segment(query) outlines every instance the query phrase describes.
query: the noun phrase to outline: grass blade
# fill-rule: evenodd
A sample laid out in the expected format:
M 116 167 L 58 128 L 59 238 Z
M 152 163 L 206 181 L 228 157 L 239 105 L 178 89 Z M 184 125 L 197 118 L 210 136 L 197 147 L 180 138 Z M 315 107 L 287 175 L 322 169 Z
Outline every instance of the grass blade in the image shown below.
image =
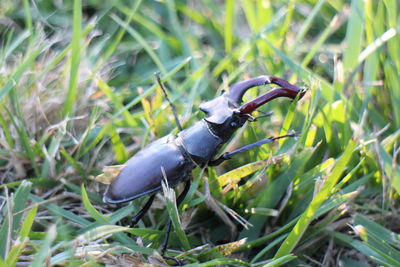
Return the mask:
M 348 73 L 348 72 L 353 70 L 358 64 L 358 59 L 361 51 L 362 43 L 362 38 L 364 30 L 364 0 L 352 0 L 351 5 L 351 12 L 349 20 L 347 27 L 346 36 L 346 40 L 347 48 L 344 53 L 343 57 L 344 73 Z
M 234 15 L 234 0 L 227 0 L 225 3 L 225 29 L 224 36 L 225 48 L 225 52 L 226 54 L 230 54 L 232 50 L 233 42 L 233 25 L 234 19 L 233 21 Z
M 43 242 L 41 242 L 39 250 L 35 256 L 33 260 L 29 266 L 36 267 L 41 267 L 41 266 L 49 264 L 49 260 L 51 255 L 51 246 L 57 235 L 57 229 L 56 225 L 52 224 L 47 231 L 47 234 Z
M 21 253 L 28 243 L 29 239 L 27 238 L 30 232 L 37 212 L 38 206 L 35 206 L 31 209 L 30 209 L 25 218 L 22 224 L 17 242 L 15 242 L 9 253 L 7 257 L 6 262 L 9 266 L 15 266 Z
M 72 116 L 74 107 L 77 100 L 78 92 L 78 78 L 79 68 L 81 56 L 81 39 L 82 9 L 82 5 L 81 0 L 74 0 L 73 11 L 73 28 L 71 46 L 70 72 L 69 75 L 69 83 L 66 101 L 64 102 L 63 112 L 64 116 Z
M 103 223 L 107 223 L 107 219 L 99 212 L 95 209 L 91 203 L 88 195 L 85 188 L 84 184 L 81 185 L 82 196 L 82 200 L 85 207 L 89 214 L 98 222 Z
M 44 44 L 41 44 L 37 49 L 31 52 L 23 62 L 19 64 L 17 68 L 12 75 L 0 90 L 0 100 L 1 100 L 9 93 L 11 89 L 15 87 L 17 83 L 21 78 L 21 77 L 28 68 L 31 67 L 35 60 L 43 50 L 45 46 Z
M 321 204 L 328 199 L 333 189 L 340 177 L 346 166 L 350 160 L 354 150 L 356 146 L 355 142 L 351 140 L 348 144 L 346 149 L 343 153 L 342 157 L 338 161 L 333 169 L 331 174 L 322 187 L 320 192 L 316 195 L 306 210 L 302 215 L 287 238 L 285 240 L 275 255 L 273 259 L 277 259 L 286 255 L 290 254 L 301 238 Z
M 174 190 L 171 188 L 169 188 L 168 184 L 167 184 L 163 182 L 162 184 L 165 197 L 166 201 L 166 207 L 171 220 L 172 220 L 173 229 L 174 229 L 182 245 L 185 250 L 189 250 L 190 248 L 190 244 L 188 239 L 182 227 L 178 211 L 176 204 L 176 198 Z
M 275 259 L 264 266 L 267 267 L 271 267 L 280 266 L 284 264 L 288 263 L 297 257 L 291 254 L 287 255 L 286 255 L 279 258 Z
M 294 53 L 296 49 L 297 49 L 299 44 L 303 39 L 307 32 L 308 32 L 317 16 L 320 11 L 320 10 L 326 1 L 327 0 L 320 0 L 316 3 L 311 12 L 307 17 L 303 24 L 301 29 L 297 34 L 295 39 L 294 44 L 292 47 L 292 53 Z
M 117 15 L 113 14 L 112 13 L 111 18 L 128 32 L 143 48 L 148 54 L 162 74 L 162 75 L 166 77 L 167 71 L 160 59 L 144 38 L 134 29 L 125 22 L 120 19 Z

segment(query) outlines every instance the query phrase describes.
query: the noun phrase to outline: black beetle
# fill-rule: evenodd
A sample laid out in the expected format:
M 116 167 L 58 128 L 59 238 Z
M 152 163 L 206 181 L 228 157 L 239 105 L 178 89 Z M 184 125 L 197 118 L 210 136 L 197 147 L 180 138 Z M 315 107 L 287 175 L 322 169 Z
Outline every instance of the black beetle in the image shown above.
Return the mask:
M 288 97 L 294 100 L 298 94 L 300 99 L 304 94 L 305 90 L 291 84 L 283 79 L 271 76 L 261 76 L 236 83 L 230 87 L 229 91 L 223 91 L 221 95 L 210 101 L 201 104 L 199 109 L 205 113 L 205 118 L 199 121 L 189 128 L 182 130 L 176 135 L 168 135 L 151 143 L 127 161 L 126 165 L 108 187 L 104 195 L 104 201 L 110 203 L 120 203 L 130 201 L 145 195 L 153 194 L 139 213 L 133 218 L 131 226 L 135 225 L 148 210 L 154 199 L 155 193 L 162 188 L 162 181 L 165 175 L 170 187 L 174 187 L 186 180 L 185 188 L 177 200 L 178 204 L 183 200 L 190 186 L 191 171 L 197 166 L 217 165 L 236 154 L 264 144 L 272 142 L 277 139 L 295 135 L 291 134 L 277 137 L 266 138 L 224 154 L 215 160 L 216 154 L 221 146 L 230 139 L 234 132 L 249 120 L 255 120 L 250 114 L 260 106 L 278 97 Z M 243 95 L 249 88 L 268 84 L 275 84 L 279 86 L 245 104 L 241 105 Z M 170 220 L 167 227 L 166 239 L 164 242 L 163 253 L 165 249 L 171 224 Z M 180 128 L 179 122 L 177 120 L 178 128 Z

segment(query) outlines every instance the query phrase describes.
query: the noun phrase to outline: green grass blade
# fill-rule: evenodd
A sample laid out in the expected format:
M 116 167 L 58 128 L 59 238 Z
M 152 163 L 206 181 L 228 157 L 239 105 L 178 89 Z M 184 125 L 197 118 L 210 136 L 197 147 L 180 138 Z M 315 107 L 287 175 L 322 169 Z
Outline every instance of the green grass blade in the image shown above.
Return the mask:
M 15 144 L 12 137 L 10 130 L 10 128 L 2 113 L 0 113 L 0 124 L 5 136 L 5 139 L 9 148 L 13 148 Z M 7 152 L 8 154 L 8 150 L 6 150 Z M 5 146 L 5 144 L 2 145 Z
M 94 72 L 98 72 L 97 71 L 100 67 L 102 65 L 111 57 L 116 50 L 118 46 L 121 42 L 126 32 L 126 28 L 121 28 L 118 32 L 114 38 L 113 37 L 110 44 L 107 48 L 103 54 L 101 58 L 97 63 L 94 69 Z M 139 1 L 135 1 L 133 8 L 128 8 L 128 12 L 127 16 L 126 21 L 127 26 L 132 20 L 140 6 L 142 2 L 142 0 L 137 0 Z M 119 2 L 115 3 L 112 3 L 117 5 L 117 8 L 121 9 L 120 8 Z
M 27 130 L 25 121 L 22 116 L 18 96 L 12 89 L 10 95 L 13 100 L 12 101 L 14 106 L 14 110 L 17 114 L 17 118 L 13 118 L 11 111 L 6 108 L 5 109 L 9 118 L 10 122 L 18 134 L 19 140 L 24 151 L 29 159 L 32 166 L 34 170 L 35 175 L 39 177 L 40 173 L 36 159 L 36 152 L 30 141 L 31 139 Z
M 25 217 L 20 230 L 19 234 L 19 238 L 20 240 L 24 240 L 28 236 L 30 232 L 35 219 L 36 214 L 37 214 L 38 207 L 36 204 L 35 206 L 31 208 Z
M 295 4 L 296 0 L 289 0 L 289 1 L 286 6 L 287 8 L 285 19 L 282 25 L 280 25 L 279 32 L 279 36 L 281 36 L 282 37 L 280 41 L 281 42 L 283 43 L 283 40 L 286 39 L 286 35 L 289 28 L 292 23 L 293 14 L 295 9 Z
M 315 196 L 306 210 L 302 215 L 298 221 L 289 235 L 278 250 L 274 257 L 276 259 L 282 257 L 291 253 L 303 235 L 311 221 L 314 215 L 323 202 L 327 200 L 332 192 L 332 190 L 336 184 L 349 161 L 350 161 L 351 157 L 356 146 L 355 142 L 351 140 L 348 144 L 346 149 L 343 153 L 342 157 L 338 161 L 333 169 L 331 174 L 322 187 L 321 191 Z
M 290 128 L 294 119 L 295 119 L 296 113 L 296 109 L 299 98 L 299 94 L 295 99 L 290 105 L 287 113 L 286 114 L 284 121 L 282 125 L 281 130 L 279 134 L 280 136 L 283 135 L 290 133 Z M 284 138 L 279 140 L 278 141 L 281 148 L 283 144 L 288 139 Z
M 169 188 L 169 186 L 163 182 L 163 191 L 165 196 L 166 202 L 166 207 L 171 220 L 172 220 L 173 229 L 174 229 L 182 245 L 185 250 L 189 250 L 191 248 L 190 245 L 189 241 L 182 227 L 181 222 L 179 217 L 179 213 L 176 204 L 176 198 L 175 193 L 173 189 Z
M 351 5 L 351 12 L 347 27 L 346 36 L 346 40 L 347 48 L 344 53 L 343 58 L 343 62 L 344 72 L 347 73 L 355 68 L 358 64 L 358 58 L 360 54 L 362 45 L 364 28 L 364 11 L 365 13 L 364 2 L 366 1 L 360 0 L 352 0 Z
M 111 126 L 109 130 L 111 131 L 107 134 L 109 134 L 111 138 L 111 141 L 116 160 L 118 163 L 122 163 L 129 159 L 129 154 L 119 135 L 114 126 Z
M 50 258 L 51 254 L 51 246 L 57 235 L 57 229 L 56 225 L 52 224 L 47 231 L 47 234 L 44 240 L 40 243 L 40 247 L 33 260 L 29 266 L 36 267 L 41 267 L 46 264 L 47 261 L 46 258 Z
M 61 148 L 59 152 L 67 161 L 71 166 L 83 176 L 87 175 L 85 170 L 79 163 L 79 162 L 69 155 L 67 151 L 63 148 Z
M 25 239 L 15 242 L 8 255 L 4 264 L 5 265 L 1 265 L 1 261 L 0 264 L 0 266 L 4 266 L 4 267 L 11 266 L 17 266 L 18 259 L 21 254 L 25 248 L 28 243 L 28 238 L 25 238 Z
M 305 81 L 311 77 L 319 82 L 321 87 L 321 92 L 324 98 L 330 103 L 334 101 L 336 92 L 333 86 L 323 78 L 318 75 L 305 67 L 301 66 L 302 65 L 298 63 L 292 59 L 280 50 L 276 48 L 270 44 L 270 45 L 274 50 L 277 56 L 283 61 L 287 68 L 291 69 L 294 72 Z
M 291 254 L 287 255 L 277 258 L 265 265 L 265 267 L 271 267 L 280 266 L 288 263 L 297 257 Z
M 399 10 L 399 5 L 398 1 L 394 0 L 384 0 L 385 5 L 386 9 L 386 15 L 387 13 L 386 19 L 388 27 L 392 28 L 393 29 L 397 29 L 397 32 L 399 32 L 400 27 L 399 22 L 399 15 L 398 8 Z M 400 34 L 397 34 L 395 37 L 388 42 L 388 54 L 391 61 L 393 61 L 394 64 L 397 70 L 400 68 L 400 56 L 398 52 L 398 45 L 400 41 L 400 37 L 398 35 Z
M 50 211 L 56 215 L 62 216 L 63 217 L 70 221 L 74 222 L 82 226 L 87 226 L 91 224 L 91 222 L 75 214 L 60 207 L 59 206 L 52 203 L 47 203 L 41 204 L 43 203 L 40 203 L 45 201 L 41 198 L 35 195 L 30 194 L 29 197 L 39 205 L 43 205 L 45 207 Z
M 242 0 L 241 2 L 246 18 L 248 24 L 250 28 L 253 33 L 257 33 L 259 28 L 259 27 L 255 10 L 254 9 L 253 1 L 247 0 Z M 228 5 L 228 3 L 225 4 Z
M 331 36 L 335 29 L 339 28 L 340 25 L 342 20 L 344 20 L 344 14 L 339 13 L 333 17 L 331 21 L 328 25 L 324 30 L 313 44 L 309 50 L 307 54 L 303 59 L 301 63 L 301 66 L 306 67 L 311 61 L 329 37 Z
M 21 77 L 28 68 L 31 67 L 35 60 L 43 50 L 45 46 L 44 44 L 41 44 L 37 49 L 31 52 L 23 62 L 19 64 L 17 68 L 12 75 L 8 80 L 0 89 L 0 100 L 1 100 L 9 93 L 11 89 L 15 87 L 17 83 L 21 78 Z
M 177 9 L 174 0 L 168 0 L 166 1 L 168 13 L 170 18 L 170 22 L 174 33 L 178 38 L 184 55 L 187 57 L 192 57 L 193 53 L 191 50 L 191 46 L 186 37 L 184 33 L 185 33 L 185 29 L 181 26 L 177 13 Z M 197 61 L 198 60 L 194 59 L 191 63 L 193 66 L 197 68 Z
M 381 144 L 377 144 L 375 153 L 376 153 L 378 159 L 381 166 L 382 170 L 385 173 L 383 175 L 388 177 L 382 177 L 382 179 L 389 179 L 390 185 L 399 195 L 400 193 L 400 167 L 392 163 L 395 162 L 395 161 L 389 153 L 383 148 Z
M 259 238 L 249 241 L 237 250 L 239 252 L 253 247 L 257 247 L 267 242 L 270 244 L 269 240 L 279 237 L 293 227 L 297 222 L 300 217 L 299 215 L 298 217 L 288 222 L 283 226 L 274 232 Z M 313 218 L 316 218 L 323 215 L 336 208 L 344 203 L 349 199 L 355 195 L 352 192 L 344 195 L 336 196 L 325 204 L 321 206 L 315 214 Z
M 57 67 L 57 66 L 66 56 L 71 50 L 72 45 L 70 42 L 66 47 L 52 58 L 51 61 L 47 62 L 47 63 L 44 69 L 35 77 L 37 78 L 32 80 L 32 82 L 26 87 L 30 88 L 40 79 L 47 75 L 53 70 Z M 94 24 L 89 24 L 84 29 L 81 37 L 82 39 L 86 36 L 93 30 L 94 26 Z
M 275 246 L 283 241 L 288 235 L 289 234 L 284 234 L 277 238 L 276 238 L 265 247 L 259 252 L 257 254 L 251 261 L 251 263 L 254 263 L 266 253 L 272 249 Z
M 376 250 L 376 248 L 367 244 L 364 242 L 351 238 L 351 237 L 341 233 L 327 231 L 329 234 L 345 243 L 350 246 L 359 251 L 363 254 L 367 256 L 373 261 L 377 263 L 382 266 L 395 266 L 399 265 L 397 263 L 393 258 L 389 257 L 383 252 L 379 250 Z
M 385 243 L 398 249 L 399 251 L 400 247 L 400 239 L 398 235 L 394 232 L 373 221 L 362 215 L 359 214 L 358 213 L 354 219 L 354 225 L 362 225 L 366 229 L 368 234 L 374 235 L 374 239 L 378 237 L 381 242 L 381 244 L 385 244 Z M 396 256 L 398 261 L 400 262 L 398 251 L 394 252 L 393 256 Z M 364 241 L 369 243 L 368 239 Z
M 266 159 L 268 160 L 262 160 L 244 165 L 235 169 L 218 176 L 217 180 L 220 187 L 222 187 L 228 184 L 235 183 L 233 184 L 239 183 L 241 179 L 259 170 L 264 168 L 270 164 L 271 164 L 270 160 Z
M 386 85 L 389 91 L 390 95 L 392 113 L 393 113 L 393 125 L 397 130 L 400 126 L 400 108 L 398 104 L 400 100 L 400 79 L 398 73 L 398 69 L 392 64 L 386 63 L 384 67 L 385 74 L 386 78 Z
M 125 22 L 120 19 L 117 15 L 113 14 L 112 13 L 111 18 L 128 32 L 143 48 L 148 54 L 155 64 L 160 71 L 163 76 L 166 76 L 167 72 L 167 71 L 160 59 L 144 38 L 138 32 Z
M 252 265 L 250 264 L 249 264 L 244 261 L 238 259 L 230 258 L 218 258 L 202 263 L 198 263 L 186 264 L 185 267 L 202 267 L 221 266 L 246 266 L 250 267 Z
M 309 159 L 312 153 L 309 151 L 303 151 L 303 153 L 299 154 L 284 171 L 269 184 L 263 191 L 263 193 L 258 195 L 254 202 L 255 203 L 249 207 L 267 208 L 271 208 L 275 207 L 276 203 L 283 197 L 291 181 L 295 178 L 297 174 L 302 172 L 302 170 Z M 264 216 L 257 214 L 252 214 L 250 217 L 249 222 L 254 226 L 250 229 L 245 229 L 241 231 L 240 238 L 248 237 L 250 241 L 251 240 L 256 239 L 260 233 L 265 222 L 267 218 Z
M 73 27 L 71 47 L 70 71 L 69 76 L 67 97 L 64 104 L 63 111 L 64 116 L 72 116 L 74 107 L 77 101 L 78 91 L 78 81 L 79 67 L 81 59 L 81 42 L 82 34 L 81 36 L 82 12 L 82 5 L 81 0 L 74 0 L 73 11 Z
M 227 54 L 231 53 L 233 45 L 233 33 L 234 13 L 234 0 L 229 0 L 225 1 L 225 28 L 224 35 L 225 49 L 225 53 Z
M 152 93 L 153 92 L 154 92 L 158 85 L 156 84 L 155 84 L 141 94 L 128 103 L 124 108 L 120 110 L 112 116 L 112 119 L 116 119 L 118 117 L 124 112 L 140 102 L 142 98 L 146 97 Z M 184 60 L 170 71 L 161 79 L 162 81 L 163 82 L 168 79 L 179 71 L 183 68 L 190 62 L 191 58 L 187 58 Z
M 3 62 L 0 64 L 4 64 L 6 59 L 19 47 L 22 45 L 25 40 L 31 36 L 31 32 L 27 30 L 25 30 L 18 34 L 18 35 L 9 45 L 5 46 L 4 51 L 1 51 L 1 57 Z
M 15 239 L 18 233 L 18 229 L 20 228 L 21 220 L 23 215 L 22 211 L 26 208 L 26 204 L 28 199 L 29 193 L 31 191 L 32 187 L 32 183 L 27 181 L 23 181 L 16 191 L 14 196 L 13 199 L 13 216 L 12 231 L 12 235 L 13 239 Z
M 91 241 L 104 237 L 108 235 L 123 232 L 130 230 L 130 228 L 129 227 L 125 227 L 112 225 L 103 225 L 96 227 L 76 237 L 75 242 L 78 242 L 82 244 L 87 244 Z
M 29 0 L 23 0 L 24 11 L 25 15 L 25 26 L 27 30 L 28 30 L 30 34 L 31 32 L 31 36 L 33 36 L 33 27 L 32 18 L 30 10 Z M 32 39 L 31 40 L 32 42 Z
M 379 254 L 378 254 L 367 246 L 362 242 L 358 240 L 356 240 L 352 238 L 351 237 L 341 233 L 329 231 L 327 231 L 330 235 L 338 239 L 354 248 L 358 250 L 362 253 L 366 255 L 369 255 L 370 257 L 379 258 Z
M 122 110 L 125 108 L 124 107 L 119 98 L 111 88 L 104 80 L 99 77 L 95 79 L 99 88 L 110 100 L 114 106 L 115 110 Z M 134 119 L 130 112 L 129 113 L 126 109 L 122 113 L 122 114 L 124 118 L 129 125 L 134 126 L 135 124 Z
M 55 134 L 55 136 L 51 139 L 50 144 L 48 150 L 44 145 L 42 149 L 44 156 L 45 154 L 45 161 L 42 166 L 41 177 L 53 177 L 57 174 L 55 174 L 56 170 L 56 157 L 58 153 L 61 143 L 65 133 L 65 131 L 61 130 Z
M 319 0 L 314 6 L 311 12 L 307 17 L 302 26 L 300 30 L 296 35 L 296 37 L 294 43 L 292 47 L 291 51 L 292 55 L 298 47 L 300 42 L 304 39 L 304 37 L 311 27 L 313 23 L 321 9 L 324 4 L 325 4 L 326 0 Z
M 10 252 L 7 257 L 6 262 L 9 266 L 15 266 L 17 262 L 19 257 L 24 249 L 28 243 L 29 238 L 27 238 L 31 230 L 37 212 L 38 206 L 35 206 L 31 209 L 30 209 L 23 221 L 19 234 L 18 240 L 14 244 L 10 251 Z
M 89 197 L 85 189 L 85 187 L 83 183 L 81 186 L 82 195 L 82 199 L 84 206 L 90 215 L 98 222 L 102 223 L 106 223 L 108 222 L 106 218 L 98 211 L 94 208 L 90 201 Z
M 13 197 L 7 199 L 8 203 L 2 208 L 5 212 L 5 217 L 3 218 L 3 222 L 0 228 L 0 236 L 2 237 L 0 241 L 0 257 L 5 259 L 9 251 L 8 250 L 12 240 L 16 239 L 19 231 L 22 215 L 22 210 L 26 207 L 27 197 L 32 187 L 32 183 L 27 181 L 23 181 L 18 188 L 15 193 Z

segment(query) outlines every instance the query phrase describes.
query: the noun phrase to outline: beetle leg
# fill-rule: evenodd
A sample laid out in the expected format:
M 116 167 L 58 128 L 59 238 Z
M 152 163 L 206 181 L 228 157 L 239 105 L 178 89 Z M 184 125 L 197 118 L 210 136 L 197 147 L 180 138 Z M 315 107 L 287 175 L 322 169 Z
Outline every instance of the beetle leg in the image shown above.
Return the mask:
M 169 218 L 167 225 L 166 224 L 166 229 L 165 233 L 164 238 L 161 249 L 161 255 L 164 255 L 168 244 L 169 236 L 171 229 L 172 224 L 172 220 L 170 219 Z
M 153 202 L 155 197 L 155 194 L 154 194 L 150 196 L 150 197 L 142 209 L 133 217 L 131 222 L 130 226 L 132 229 L 145 214 L 149 209 Z
M 165 256 L 162 257 L 166 260 L 171 260 L 175 262 L 177 264 L 173 266 L 183 266 L 184 262 L 183 264 L 183 261 L 180 260 L 173 257 L 163 255 Z
M 297 133 L 291 133 L 293 134 L 288 134 L 276 137 L 273 137 L 262 139 L 258 141 L 238 148 L 231 152 L 226 152 L 223 154 L 218 158 L 209 162 L 208 165 L 211 166 L 215 166 L 220 164 L 224 161 L 230 159 L 235 155 L 249 150 L 262 145 L 265 144 L 271 143 L 276 140 L 283 138 L 289 137 L 293 137 L 297 136 Z
M 179 120 L 179 118 L 177 114 L 176 108 L 170 100 L 167 93 L 165 88 L 161 80 L 160 75 L 159 73 L 155 73 L 156 78 L 157 82 L 162 90 L 167 101 L 171 107 L 175 120 L 177 127 L 179 131 L 182 131 L 183 129 Z
M 172 224 L 172 220 L 170 219 L 169 218 L 166 228 L 166 230 L 164 238 L 162 245 L 161 251 L 161 255 L 164 255 L 165 252 L 168 244 L 169 236 L 171 229 Z M 191 184 L 191 179 L 188 179 L 183 190 L 179 196 L 178 197 L 176 203 L 178 208 L 186 196 L 190 188 Z

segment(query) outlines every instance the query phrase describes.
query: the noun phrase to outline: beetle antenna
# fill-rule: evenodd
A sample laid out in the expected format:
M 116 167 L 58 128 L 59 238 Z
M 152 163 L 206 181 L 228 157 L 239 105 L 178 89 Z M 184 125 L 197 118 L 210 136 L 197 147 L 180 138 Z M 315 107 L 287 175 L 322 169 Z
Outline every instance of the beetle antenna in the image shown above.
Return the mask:
M 175 106 L 173 104 L 170 100 L 168 96 L 165 88 L 162 82 L 160 77 L 160 73 L 158 72 L 156 73 L 155 74 L 157 82 L 162 90 L 163 93 L 166 99 L 171 107 L 176 123 L 177 127 L 179 131 L 182 131 L 183 129 L 180 123 Z
M 253 122 L 257 121 L 259 119 L 268 117 L 272 116 L 274 112 L 272 111 L 266 112 L 258 111 L 263 114 L 262 115 L 255 117 L 251 116 L 250 114 L 246 114 L 248 117 L 248 121 Z

